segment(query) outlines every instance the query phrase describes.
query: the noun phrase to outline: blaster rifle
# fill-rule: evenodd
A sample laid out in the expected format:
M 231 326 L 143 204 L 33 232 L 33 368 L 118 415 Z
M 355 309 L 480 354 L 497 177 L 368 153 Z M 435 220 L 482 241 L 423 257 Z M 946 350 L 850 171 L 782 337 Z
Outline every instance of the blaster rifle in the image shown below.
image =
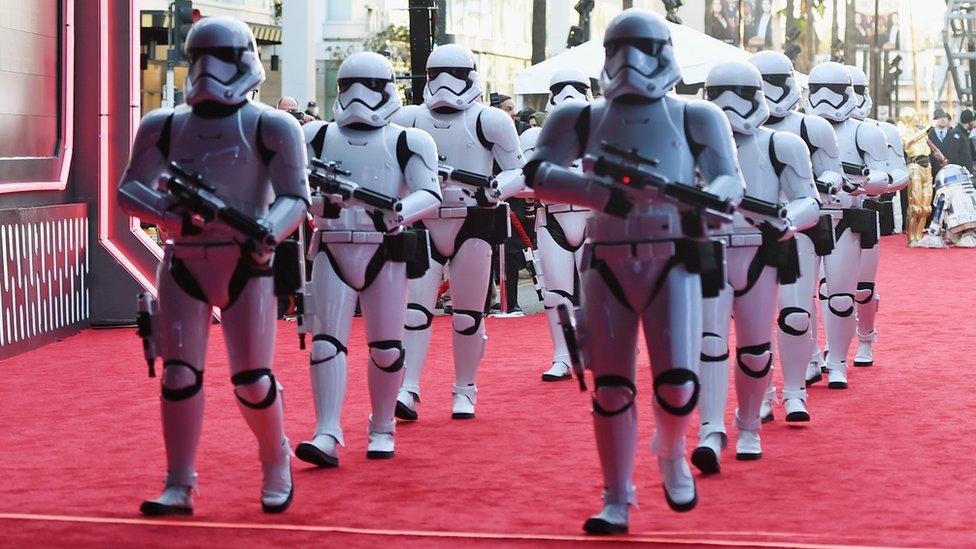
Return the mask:
M 176 162 L 170 162 L 167 175 L 163 177 L 166 192 L 176 198 L 177 205 L 187 212 L 200 217 L 206 224 L 216 219 L 250 239 L 272 249 L 278 244 L 268 228 L 253 218 L 229 206 L 216 194 L 216 190 L 204 182 L 201 175 L 192 173 L 186 170 Z
M 500 195 L 497 189 L 497 183 L 493 177 L 466 170 L 458 169 L 448 165 L 440 163 L 438 167 L 438 175 L 444 180 L 450 180 L 465 186 L 481 190 L 490 198 L 497 199 Z
M 819 180 L 815 180 L 816 189 L 820 193 L 825 195 L 832 196 L 836 195 L 839 190 L 836 186 Z
M 584 343 L 574 314 L 565 303 L 561 303 L 557 307 L 558 322 L 562 330 L 569 354 L 572 369 L 578 381 L 581 393 L 587 390 L 584 374 L 586 367 L 582 352 Z
M 142 340 L 144 355 L 148 368 L 148 373 L 149 377 L 155 377 L 155 362 L 157 357 L 155 325 L 154 321 L 158 313 L 158 303 L 147 291 L 139 294 L 137 299 L 138 305 L 138 311 L 136 319 L 137 329 L 137 334 Z
M 658 166 L 658 160 L 641 156 L 636 149 L 626 150 L 606 142 L 601 142 L 601 150 L 617 158 L 604 155 L 596 157 L 589 155 L 584 158 L 596 175 L 610 177 L 615 185 L 628 189 L 640 191 L 651 189 L 674 201 L 690 207 L 715 211 L 721 216 L 726 216 L 734 212 L 735 206 L 728 200 L 694 186 L 675 182 L 670 182 L 655 174 L 646 170 L 644 166 Z
M 403 209 L 399 199 L 361 186 L 349 178 L 351 172 L 339 168 L 337 163 L 333 161 L 326 162 L 316 158 L 311 160 L 309 174 L 309 179 L 311 186 L 320 192 L 337 196 L 344 202 L 354 200 L 376 209 L 398 212 Z

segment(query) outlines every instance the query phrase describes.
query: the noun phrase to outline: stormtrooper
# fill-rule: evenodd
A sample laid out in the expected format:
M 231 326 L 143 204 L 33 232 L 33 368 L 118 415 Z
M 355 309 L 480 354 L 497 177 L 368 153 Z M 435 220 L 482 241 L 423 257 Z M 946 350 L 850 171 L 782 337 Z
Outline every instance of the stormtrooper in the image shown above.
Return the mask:
M 474 419 L 477 397 L 476 373 L 487 339 L 483 316 L 491 271 L 492 248 L 500 245 L 509 235 L 509 210 L 504 200 L 518 193 L 524 186 L 522 171 L 523 160 L 513 120 L 502 110 L 481 104 L 483 90 L 472 51 L 454 44 L 439 47 L 432 52 L 427 63 L 428 81 L 424 89 L 424 105 L 403 108 L 394 121 L 404 126 L 424 130 L 434 138 L 443 164 L 440 168 L 443 203 L 436 215 L 421 221 L 430 236 L 430 267 L 422 277 L 410 282 L 405 339 L 405 378 L 397 399 L 396 417 L 406 420 L 416 420 L 420 394 L 420 378 L 430 342 L 434 305 L 445 268 L 449 268 L 453 314 L 453 351 L 455 368 L 452 419 Z M 494 161 L 502 170 L 491 178 Z
M 536 215 L 536 230 L 542 267 L 544 292 L 544 303 L 553 342 L 553 355 L 550 369 L 542 374 L 542 381 L 558 381 L 571 379 L 570 356 L 557 313 L 557 307 L 561 304 L 571 305 L 575 297 L 578 272 L 585 235 L 586 223 L 591 211 L 578 205 L 540 202 Z M 553 75 L 546 107 L 547 113 L 552 113 L 556 107 L 568 101 L 592 102 L 588 77 L 577 69 L 562 69 Z M 520 138 L 523 153 L 527 161 L 532 159 L 542 127 L 535 127 L 524 131 Z M 581 171 L 578 159 L 573 166 Z
M 369 349 L 367 375 L 372 411 L 369 418 L 367 459 L 384 459 L 394 457 L 395 405 L 403 375 L 404 351 L 402 343 L 410 265 L 415 265 L 418 254 L 426 255 L 426 236 L 421 232 L 403 229 L 437 210 L 442 200 L 437 179 L 437 149 L 431 137 L 423 131 L 389 124 L 401 107 L 393 67 L 384 56 L 366 51 L 351 56 L 341 64 L 337 76 L 339 92 L 334 109 L 335 123 L 314 122 L 304 126 L 309 156 L 324 163 L 313 163 L 313 188 L 320 176 L 328 181 L 313 194 L 312 208 L 316 226 L 309 253 L 313 257 L 312 282 L 304 304 L 309 317 L 303 322 L 313 333 L 310 367 L 317 426 L 313 439 L 296 446 L 296 457 L 321 467 L 338 466 L 338 445 L 345 445 L 339 418 L 347 384 L 347 349 L 350 326 L 358 298 L 362 310 Z
M 746 195 L 731 225 L 715 232 L 715 237 L 725 242 L 728 251 L 727 282 L 717 297 L 704 299 L 703 329 L 700 372 L 702 391 L 700 406 L 701 423 L 698 446 L 692 454 L 692 463 L 704 473 L 719 473 L 719 457 L 726 444 L 725 413 L 729 379 L 729 326 L 733 316 L 736 325 L 735 382 L 738 403 L 734 421 L 738 429 L 736 457 L 741 460 L 758 460 L 762 454 L 759 432 L 761 422 L 760 411 L 773 359 L 771 346 L 772 328 L 780 284 L 791 285 L 797 283 L 800 268 L 795 234 L 816 224 L 819 219 L 819 198 L 814 184 L 809 150 L 801 137 L 789 132 L 776 132 L 762 126 L 770 115 L 763 91 L 763 79 L 755 66 L 742 62 L 727 62 L 710 70 L 705 83 L 705 96 L 726 113 L 733 131 L 740 165 L 746 185 Z M 750 202 L 753 198 L 767 205 L 765 212 L 754 209 Z M 805 369 L 805 356 L 800 368 Z
M 628 8 L 609 23 L 604 39 L 606 62 L 600 78 L 605 97 L 591 103 L 569 102 L 554 111 L 544 126 L 533 158 L 526 168 L 526 179 L 540 200 L 592 207 L 581 264 L 583 310 L 576 317 L 585 327 L 584 355 L 594 377 L 593 420 L 604 483 L 603 510 L 585 522 L 584 531 L 593 534 L 614 534 L 628 531 L 629 506 L 637 502 L 632 478 L 637 432 L 635 369 L 638 328 L 643 324 L 653 372 L 653 411 L 656 423 L 650 450 L 657 455 L 667 503 L 674 511 L 687 511 L 695 507 L 699 496 L 685 456 L 685 433 L 698 400 L 699 382 L 696 372 L 701 340 L 701 302 L 704 282 L 708 294 L 718 290 L 722 276 L 722 247 L 706 238 L 708 210 L 688 206 L 689 202 L 671 199 L 666 190 L 695 191 L 696 172 L 705 183 L 704 192 L 722 204 L 722 211 L 729 212 L 741 198 L 745 188 L 737 165 L 729 123 L 716 106 L 703 101 L 686 101 L 668 93 L 681 78 L 667 24 L 662 17 L 644 10 Z M 585 158 L 583 176 L 569 166 L 579 157 Z M 623 166 L 627 176 L 612 175 L 617 169 L 601 170 L 608 165 Z
M 124 210 L 162 228 L 170 235 L 158 273 L 158 312 L 152 322 L 163 363 L 161 405 L 168 469 L 163 495 L 143 503 L 140 511 L 146 515 L 192 514 L 192 492 L 198 486 L 194 463 L 203 417 L 203 384 L 204 362 L 213 306 L 220 308 L 234 390 L 242 415 L 257 438 L 263 477 L 261 501 L 264 512 L 280 513 L 291 504 L 293 491 L 289 444 L 283 429 L 282 390 L 271 370 L 276 327 L 272 266 L 275 244 L 291 234 L 303 220 L 310 197 L 304 168 L 306 161 L 300 126 L 289 114 L 248 100 L 248 96 L 265 78 L 252 32 L 244 22 L 227 17 L 209 17 L 192 26 L 185 48 L 190 61 L 185 90 L 186 106 L 152 111 L 140 124 L 129 163 L 117 192 Z
M 821 376 L 819 365 L 814 363 L 813 374 L 807 372 L 811 357 L 816 347 L 817 331 L 817 308 L 814 296 L 821 269 L 822 258 L 831 252 L 834 245 L 833 226 L 829 213 L 822 213 L 814 226 L 796 233 L 795 238 L 799 261 L 799 274 L 794 284 L 781 284 L 779 292 L 779 312 L 777 316 L 777 348 L 782 369 L 783 385 L 782 401 L 788 422 L 804 422 L 810 419 L 806 404 L 807 400 L 806 383 Z M 765 126 L 771 130 L 788 132 L 801 137 L 808 150 L 821 204 L 831 205 L 843 184 L 843 172 L 835 133 L 829 122 L 818 116 L 800 113 L 795 109 L 801 98 L 792 63 L 782 52 L 764 51 L 752 56 L 749 61 L 759 69 L 763 80 L 763 90 L 770 114 Z M 776 390 L 772 382 L 763 402 L 761 413 L 764 422 L 772 419 Z
M 883 131 L 875 124 L 866 123 L 854 118 L 853 113 L 859 102 L 850 74 L 845 66 L 834 62 L 826 62 L 814 67 L 809 76 L 809 90 L 805 112 L 828 119 L 836 133 L 844 175 L 844 186 L 834 202 L 824 208 L 831 215 L 835 234 L 835 248 L 824 260 L 825 276 L 819 291 L 822 304 L 827 347 L 824 354 L 828 376 L 828 389 L 847 389 L 847 355 L 857 327 L 855 312 L 857 301 L 868 302 L 872 291 L 868 288 L 858 289 L 862 253 L 875 247 L 879 237 L 877 212 L 862 207 L 864 196 L 879 196 L 897 181 L 890 172 L 888 161 L 888 145 Z
M 872 248 L 862 250 L 856 297 L 857 305 L 856 309 L 857 321 L 856 335 L 858 342 L 854 358 L 854 366 L 873 366 L 873 344 L 877 339 L 875 323 L 880 297 L 876 289 L 876 278 L 880 252 L 879 241 Z M 891 179 L 885 193 L 893 193 L 907 187 L 909 180 L 908 171 L 901 136 L 897 127 L 891 123 L 874 120 L 869 117 L 873 103 L 867 84 L 867 78 L 863 70 L 855 66 L 846 66 L 852 79 L 856 105 L 852 114 L 853 118 L 871 124 L 877 125 L 883 132 L 887 143 L 886 166 Z M 863 205 L 867 208 L 881 210 L 882 203 L 874 201 L 865 201 Z M 900 212 L 900 207 L 894 208 Z

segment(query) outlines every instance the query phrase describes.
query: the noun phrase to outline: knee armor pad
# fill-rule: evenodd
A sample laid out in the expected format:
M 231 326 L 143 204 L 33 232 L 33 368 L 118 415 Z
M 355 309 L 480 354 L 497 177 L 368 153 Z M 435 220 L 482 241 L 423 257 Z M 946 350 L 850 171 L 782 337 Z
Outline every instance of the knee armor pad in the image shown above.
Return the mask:
M 276 380 L 270 369 L 262 368 L 261 369 L 247 370 L 238 373 L 232 376 L 231 380 L 235 387 L 235 394 L 239 402 L 246 407 L 254 409 L 261 409 L 268 408 L 275 402 L 278 390 Z
M 573 296 L 568 292 L 561 290 L 546 289 L 544 292 L 544 309 L 555 309 L 560 304 L 566 302 L 571 302 Z
M 203 371 L 181 360 L 166 360 L 163 365 L 163 372 L 161 380 L 161 393 L 163 399 L 174 402 L 188 399 L 194 396 L 202 389 L 203 381 Z
M 631 379 L 615 375 L 603 375 L 595 378 L 595 390 L 592 402 L 594 413 L 607 417 L 613 416 L 623 413 L 633 405 L 636 395 L 636 387 Z
M 875 294 L 875 283 L 871 282 L 862 282 L 858 283 L 854 298 L 856 302 L 863 305 L 871 302 Z
M 752 346 L 738 347 L 736 355 L 737 363 L 740 369 L 749 376 L 755 378 L 764 378 L 769 372 L 772 365 L 772 361 L 771 342 Z
M 336 338 L 332 336 L 323 334 L 318 334 L 313 337 L 312 344 L 312 350 L 310 360 L 310 365 L 314 366 L 328 362 L 334 359 L 340 354 L 347 354 L 347 348 Z
M 666 412 L 675 416 L 686 416 L 692 413 L 698 402 L 701 387 L 699 379 L 694 371 L 681 368 L 675 368 L 666 371 L 655 377 L 653 384 L 656 402 Z M 691 382 L 691 390 L 689 394 L 687 386 Z
M 384 340 L 375 342 L 368 343 L 371 364 L 383 371 L 389 373 L 394 373 L 400 371 L 404 365 L 404 351 L 401 340 Z
M 796 307 L 786 307 L 781 310 L 777 321 L 780 330 L 784 333 L 793 336 L 800 336 L 808 333 L 810 326 L 811 314 L 804 309 Z
M 476 334 L 480 328 L 484 315 L 482 311 L 461 310 L 455 309 L 454 311 L 452 324 L 455 331 L 459 334 L 468 336 Z
M 841 317 L 848 317 L 854 313 L 855 296 L 852 294 L 832 294 L 828 300 L 828 309 L 835 315 Z
M 433 316 L 432 312 L 428 310 L 420 304 L 410 303 L 407 305 L 405 329 L 409 331 L 420 331 L 428 329 L 431 327 Z
M 727 341 L 717 334 L 709 332 L 704 332 L 702 339 L 700 361 L 704 363 L 713 362 L 723 362 L 729 358 L 728 345 Z
M 822 277 L 819 282 L 818 287 L 818 298 L 822 301 L 828 300 L 828 296 L 826 294 L 826 278 Z

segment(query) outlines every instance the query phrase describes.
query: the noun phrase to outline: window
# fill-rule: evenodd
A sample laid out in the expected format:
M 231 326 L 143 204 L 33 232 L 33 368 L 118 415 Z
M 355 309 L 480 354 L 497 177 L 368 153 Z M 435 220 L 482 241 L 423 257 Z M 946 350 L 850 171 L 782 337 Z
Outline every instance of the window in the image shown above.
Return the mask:
M 353 4 L 351 0 L 327 0 L 327 7 L 326 16 L 329 21 L 351 21 L 353 17 Z
M 73 51 L 73 28 L 63 20 L 71 1 L 24 2 L 13 0 L 0 0 L 0 193 L 30 190 L 63 189 L 66 180 L 70 151 L 72 109 L 70 76 Z

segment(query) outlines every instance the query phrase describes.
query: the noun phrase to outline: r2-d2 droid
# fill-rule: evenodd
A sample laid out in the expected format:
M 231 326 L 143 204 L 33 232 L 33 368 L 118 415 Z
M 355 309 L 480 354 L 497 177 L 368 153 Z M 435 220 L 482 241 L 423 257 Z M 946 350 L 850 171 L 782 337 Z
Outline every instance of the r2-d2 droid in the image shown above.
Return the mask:
M 936 177 L 932 220 L 923 237 L 919 243 L 919 247 L 942 247 L 951 246 L 972 248 L 976 246 L 976 189 L 973 184 L 971 175 L 965 168 L 952 164 L 941 169 Z

